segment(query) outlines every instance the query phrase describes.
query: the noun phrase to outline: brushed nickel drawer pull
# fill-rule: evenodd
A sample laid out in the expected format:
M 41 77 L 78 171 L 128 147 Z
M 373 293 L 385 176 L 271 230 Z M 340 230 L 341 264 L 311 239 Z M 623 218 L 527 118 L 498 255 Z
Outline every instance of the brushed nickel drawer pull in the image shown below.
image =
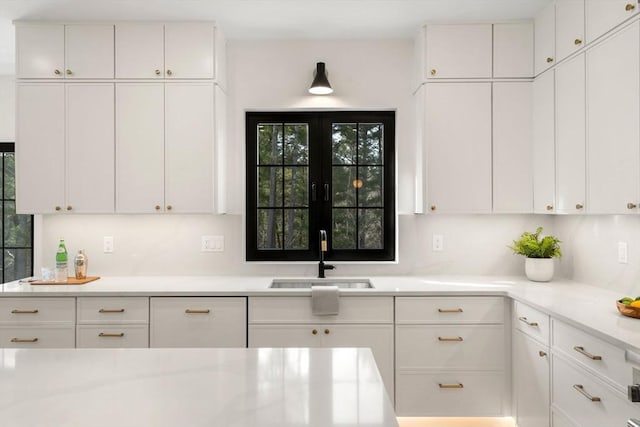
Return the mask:
M 28 310 L 23 310 L 15 309 L 10 312 L 13 314 L 36 314 L 40 311 L 38 309 Z
M 28 339 L 24 338 L 12 338 L 11 341 L 13 343 L 34 343 L 38 342 L 38 338 L 32 338 Z
M 574 387 L 573 388 L 579 392 L 588 399 L 593 402 L 600 402 L 602 398 L 598 397 L 592 396 L 584 390 L 584 386 L 582 385 L 576 384 L 572 386 Z
M 121 313 L 125 312 L 125 310 L 124 308 L 118 309 L 107 309 L 101 308 L 100 310 L 99 308 L 99 313 Z
M 462 308 L 450 309 L 444 309 L 438 308 L 438 312 L 441 313 L 462 313 L 463 311 L 463 309 Z
M 457 337 L 440 337 L 439 335 L 438 339 L 439 341 L 444 342 L 459 342 L 463 341 L 463 338 L 459 336 Z
M 119 333 L 107 333 L 101 332 L 97 335 L 100 337 L 124 337 L 124 333 L 123 332 Z
M 210 313 L 210 309 L 187 309 L 186 308 L 185 313 L 190 314 L 208 314 Z
M 529 326 L 534 327 L 538 327 L 538 323 L 536 322 L 529 322 L 527 318 L 525 317 L 519 317 L 518 320 L 528 325 Z
M 439 383 L 439 388 L 444 389 L 460 389 L 464 388 L 463 384 L 461 383 L 455 383 L 451 384 L 443 383 Z
M 579 353 L 587 357 L 592 360 L 602 360 L 602 357 L 597 355 L 594 355 L 588 352 L 583 348 L 585 347 L 578 346 L 574 346 L 573 349 Z

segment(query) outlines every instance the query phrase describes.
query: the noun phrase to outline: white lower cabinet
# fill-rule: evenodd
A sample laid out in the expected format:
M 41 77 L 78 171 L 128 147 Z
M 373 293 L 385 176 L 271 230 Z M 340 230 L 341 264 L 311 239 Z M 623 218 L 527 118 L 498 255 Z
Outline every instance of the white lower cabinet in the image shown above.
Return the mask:
M 77 312 L 76 347 L 81 348 L 144 348 L 149 347 L 149 297 L 79 297 L 77 301 Z
M 76 331 L 76 348 L 145 348 L 149 346 L 149 329 L 148 325 L 128 325 L 124 326 L 112 325 L 78 325 Z
M 151 297 L 150 302 L 150 347 L 246 347 L 247 314 L 245 297 Z
M 541 344 L 519 330 L 514 330 L 513 343 L 513 376 L 514 412 L 518 427 L 549 427 L 550 383 L 550 356 L 548 346 Z

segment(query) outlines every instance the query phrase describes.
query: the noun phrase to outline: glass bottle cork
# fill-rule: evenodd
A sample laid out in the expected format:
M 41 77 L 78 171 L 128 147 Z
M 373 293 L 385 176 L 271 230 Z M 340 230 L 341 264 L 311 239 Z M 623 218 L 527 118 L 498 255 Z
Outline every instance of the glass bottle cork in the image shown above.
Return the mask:
M 77 279 L 85 279 L 87 271 L 87 258 L 85 254 L 84 255 L 84 250 L 79 250 L 77 254 L 74 259 L 75 277 Z

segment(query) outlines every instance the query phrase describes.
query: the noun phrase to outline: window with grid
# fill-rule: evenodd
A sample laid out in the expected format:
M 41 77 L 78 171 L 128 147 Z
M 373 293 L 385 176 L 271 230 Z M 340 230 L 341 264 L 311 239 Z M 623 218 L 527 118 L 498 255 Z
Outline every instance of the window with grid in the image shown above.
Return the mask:
M 395 117 L 394 112 L 284 112 L 280 113 L 248 112 L 246 118 L 246 170 L 247 174 L 246 225 L 246 260 L 260 261 L 316 260 L 319 256 L 319 230 L 326 230 L 329 243 L 325 259 L 331 260 L 378 261 L 395 259 L 394 133 Z
M 2 283 L 28 277 L 33 275 L 33 215 L 16 214 L 15 189 L 15 156 L 13 143 L 0 143 L 0 150 L 2 162 L 2 186 L 2 196 L 1 200 L 2 208 L 2 255 L 3 259 L 2 268 Z

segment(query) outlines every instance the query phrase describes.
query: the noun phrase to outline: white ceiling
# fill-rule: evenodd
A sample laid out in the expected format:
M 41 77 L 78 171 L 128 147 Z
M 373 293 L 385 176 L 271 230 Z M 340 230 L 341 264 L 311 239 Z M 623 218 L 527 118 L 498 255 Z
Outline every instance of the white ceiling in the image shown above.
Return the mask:
M 0 75 L 13 73 L 14 51 L 13 20 L 215 20 L 230 39 L 342 39 L 411 38 L 421 23 L 426 21 L 493 20 L 525 19 L 532 17 L 551 0 L 0 0 Z

